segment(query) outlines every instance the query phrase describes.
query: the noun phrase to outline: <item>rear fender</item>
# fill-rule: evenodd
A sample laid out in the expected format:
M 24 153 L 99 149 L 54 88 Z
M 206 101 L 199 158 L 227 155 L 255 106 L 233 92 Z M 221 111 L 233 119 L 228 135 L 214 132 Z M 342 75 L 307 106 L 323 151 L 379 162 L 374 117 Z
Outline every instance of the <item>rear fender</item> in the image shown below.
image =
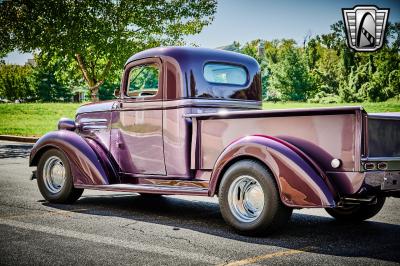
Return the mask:
M 112 183 L 117 177 L 110 161 L 102 147 L 93 140 L 83 138 L 74 132 L 64 130 L 60 130 L 48 133 L 39 139 L 31 150 L 29 164 L 31 166 L 37 166 L 38 162 L 45 151 L 51 148 L 57 148 L 65 153 L 69 161 L 73 177 L 74 185 L 104 185 Z
M 331 184 L 325 175 L 311 159 L 294 146 L 280 139 L 267 136 L 254 135 L 239 139 L 229 145 L 218 158 L 211 176 L 209 191 L 210 196 L 214 195 L 225 170 L 234 162 L 243 158 L 254 158 L 265 164 L 273 174 L 277 183 L 281 199 L 284 204 L 291 207 L 334 207 L 336 194 Z

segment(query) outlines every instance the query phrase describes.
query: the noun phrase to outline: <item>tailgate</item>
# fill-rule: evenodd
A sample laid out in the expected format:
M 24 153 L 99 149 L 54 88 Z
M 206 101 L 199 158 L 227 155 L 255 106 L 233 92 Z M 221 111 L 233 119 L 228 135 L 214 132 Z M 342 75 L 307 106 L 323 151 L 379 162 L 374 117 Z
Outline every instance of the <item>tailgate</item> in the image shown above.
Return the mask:
M 366 153 L 368 161 L 381 162 L 387 163 L 386 169 L 378 169 L 381 170 L 400 170 L 400 113 L 384 113 L 380 114 L 368 114 L 367 118 Z

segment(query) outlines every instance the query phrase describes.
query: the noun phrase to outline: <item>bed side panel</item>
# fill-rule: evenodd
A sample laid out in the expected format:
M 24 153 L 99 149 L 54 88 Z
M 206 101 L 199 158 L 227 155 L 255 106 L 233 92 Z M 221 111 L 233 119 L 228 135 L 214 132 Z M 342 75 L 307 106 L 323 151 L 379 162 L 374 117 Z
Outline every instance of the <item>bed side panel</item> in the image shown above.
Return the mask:
M 215 163 L 218 157 L 227 146 L 235 140 L 244 136 L 260 134 L 274 137 L 282 139 L 296 146 L 308 155 L 325 171 L 356 171 L 358 163 L 356 163 L 359 152 L 356 152 L 358 143 L 357 138 L 358 134 L 356 113 L 351 114 L 343 114 L 296 116 L 229 119 L 220 119 L 198 120 L 200 131 L 199 141 L 201 142 L 199 163 L 201 169 L 213 169 Z M 330 164 L 332 158 L 339 158 L 342 162 L 341 168 L 333 169 Z

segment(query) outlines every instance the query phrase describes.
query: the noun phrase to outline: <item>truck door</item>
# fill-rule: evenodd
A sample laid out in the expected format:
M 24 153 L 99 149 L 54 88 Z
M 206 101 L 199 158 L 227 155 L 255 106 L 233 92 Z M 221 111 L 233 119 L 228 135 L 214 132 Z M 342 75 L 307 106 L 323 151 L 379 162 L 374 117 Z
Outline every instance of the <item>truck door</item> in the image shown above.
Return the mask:
M 122 87 L 122 96 L 113 113 L 111 144 L 111 152 L 113 156 L 117 161 L 121 172 L 128 174 L 139 175 L 166 175 L 166 170 L 164 160 L 163 135 L 162 96 L 162 64 L 160 58 L 153 58 L 135 61 L 126 66 Z

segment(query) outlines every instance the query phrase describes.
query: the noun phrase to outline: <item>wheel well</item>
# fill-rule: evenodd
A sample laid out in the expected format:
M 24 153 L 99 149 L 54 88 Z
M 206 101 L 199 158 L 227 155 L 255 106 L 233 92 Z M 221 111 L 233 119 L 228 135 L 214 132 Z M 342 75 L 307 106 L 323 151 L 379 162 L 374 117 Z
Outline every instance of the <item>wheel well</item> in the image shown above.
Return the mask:
M 58 149 L 57 147 L 53 146 L 46 146 L 42 148 L 34 155 L 34 156 L 31 162 L 30 161 L 30 166 L 37 166 L 40 159 L 45 152 L 51 149 Z
M 249 155 L 243 155 L 235 158 L 230 161 L 224 166 L 219 175 L 217 181 L 214 194 L 218 196 L 220 184 L 225 173 L 232 165 L 239 161 L 249 159 L 257 162 L 266 167 L 267 170 L 276 178 L 272 171 L 271 170 L 264 162 L 257 158 Z

